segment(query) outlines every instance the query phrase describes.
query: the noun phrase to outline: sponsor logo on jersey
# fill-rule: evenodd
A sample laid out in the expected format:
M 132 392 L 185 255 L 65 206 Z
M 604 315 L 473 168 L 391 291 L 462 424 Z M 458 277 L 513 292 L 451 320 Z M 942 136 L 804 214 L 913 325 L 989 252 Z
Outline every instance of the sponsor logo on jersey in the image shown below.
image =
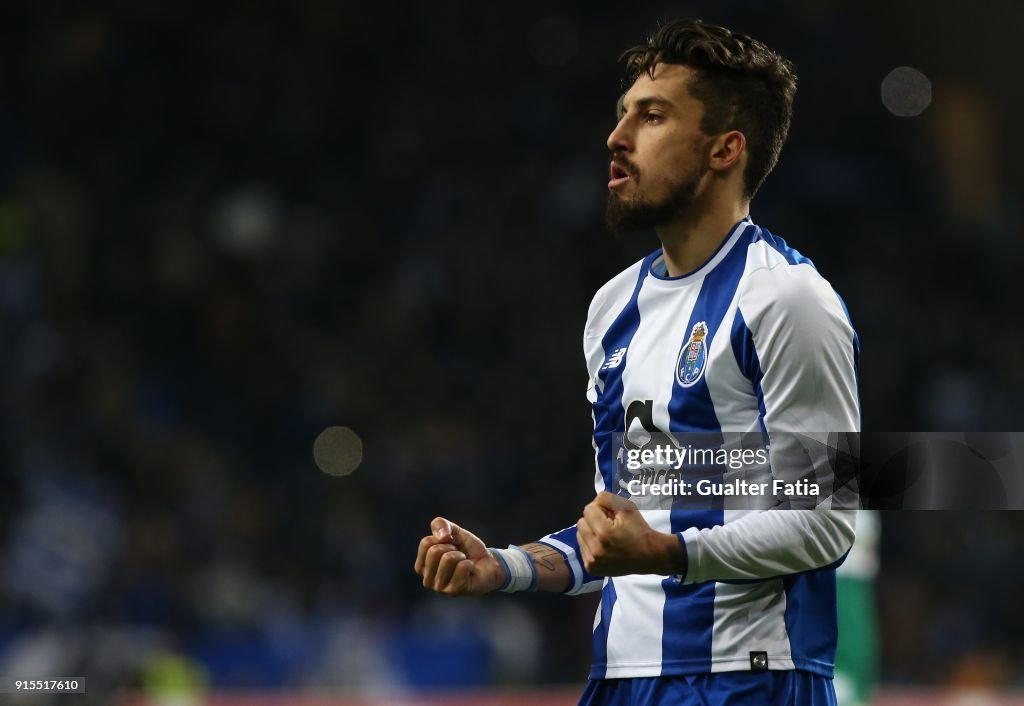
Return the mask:
M 679 384 L 684 387 L 690 387 L 697 383 L 703 375 L 707 361 L 707 347 L 706 343 L 707 331 L 707 322 L 701 321 L 694 325 L 689 338 L 684 344 L 678 356 L 676 367 L 676 377 Z
M 607 359 L 601 370 L 612 369 L 619 367 L 624 359 L 628 348 L 625 347 L 614 350 Z

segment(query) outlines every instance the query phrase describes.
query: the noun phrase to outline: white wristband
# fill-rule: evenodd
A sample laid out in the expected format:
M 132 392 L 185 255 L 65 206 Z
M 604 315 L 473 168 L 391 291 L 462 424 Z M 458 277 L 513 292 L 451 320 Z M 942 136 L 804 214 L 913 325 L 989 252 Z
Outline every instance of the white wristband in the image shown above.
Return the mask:
M 509 593 L 526 590 L 531 591 L 536 590 L 537 582 L 537 574 L 535 565 L 529 554 L 520 547 L 510 544 L 507 549 L 488 548 L 489 550 L 502 565 L 506 574 L 506 581 L 499 590 Z

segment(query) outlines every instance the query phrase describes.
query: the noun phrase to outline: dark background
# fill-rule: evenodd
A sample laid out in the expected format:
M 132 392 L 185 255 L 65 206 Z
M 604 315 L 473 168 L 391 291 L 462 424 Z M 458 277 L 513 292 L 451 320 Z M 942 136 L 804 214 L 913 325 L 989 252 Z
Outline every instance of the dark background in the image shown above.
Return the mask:
M 594 597 L 518 596 L 459 601 L 428 596 L 411 570 L 416 544 L 434 515 L 448 515 L 496 545 L 528 541 L 574 522 L 591 493 L 592 459 L 581 336 L 589 299 L 602 283 L 656 245 L 653 234 L 617 242 L 603 228 L 607 148 L 620 83 L 619 52 L 646 37 L 658 20 L 693 15 L 749 32 L 795 62 L 800 78 L 793 128 L 779 165 L 753 203 L 752 217 L 810 257 L 845 299 L 862 340 L 861 379 L 865 430 L 1021 430 L 1023 249 L 1020 37 L 1024 16 L 1020 3 L 736 1 L 651 4 L 640 11 L 619 3 L 206 3 L 6 4 L 0 16 L 0 542 L 0 674 L 87 674 L 91 689 L 206 680 L 215 686 L 256 687 L 580 683 L 586 678 Z M 891 684 L 1024 684 L 1024 611 L 1019 607 L 1024 521 L 1017 513 L 891 513 L 882 524 L 882 678 Z M 365 441 L 365 461 L 349 478 L 326 477 L 312 462 L 313 438 L 334 423 L 352 427 Z M 932 79 L 933 102 L 919 118 L 897 118 L 882 105 L 879 86 L 890 69 L 910 64 Z

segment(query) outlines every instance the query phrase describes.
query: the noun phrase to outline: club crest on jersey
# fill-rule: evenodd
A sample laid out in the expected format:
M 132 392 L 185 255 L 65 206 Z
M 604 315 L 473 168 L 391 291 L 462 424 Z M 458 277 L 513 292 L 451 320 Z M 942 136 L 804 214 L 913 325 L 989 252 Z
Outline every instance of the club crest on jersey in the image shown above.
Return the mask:
M 707 346 L 706 342 L 707 330 L 706 322 L 702 321 L 694 325 L 689 338 L 680 351 L 676 366 L 676 377 L 679 384 L 684 387 L 689 387 L 697 383 L 703 374 L 707 363 Z

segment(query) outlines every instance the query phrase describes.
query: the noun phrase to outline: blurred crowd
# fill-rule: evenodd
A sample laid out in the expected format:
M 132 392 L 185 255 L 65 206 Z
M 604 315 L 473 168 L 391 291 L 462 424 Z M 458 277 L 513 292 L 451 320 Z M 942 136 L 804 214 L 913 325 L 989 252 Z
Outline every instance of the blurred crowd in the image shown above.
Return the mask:
M 1006 117 L 1023 101 L 1006 36 L 1021 27 L 1021 9 L 995 2 L 971 16 L 917 17 L 914 2 L 882 19 L 882 2 L 665 3 L 628 14 L 620 3 L 376 3 L 353 6 L 306 0 L 292 3 L 113 3 L 104 8 L 41 3 L 4 6 L 0 31 L 0 478 L 0 674 L 89 675 L 91 688 L 319 687 L 374 690 L 406 686 L 583 682 L 595 597 L 507 596 L 460 602 L 430 596 L 411 571 L 417 541 L 434 515 L 450 516 L 496 545 L 528 541 L 574 522 L 591 492 L 592 458 L 580 337 L 590 296 L 603 282 L 656 245 L 653 234 L 617 242 L 603 228 L 607 137 L 621 86 L 617 55 L 663 19 L 691 14 L 749 31 L 795 62 L 801 81 L 792 133 L 779 166 L 753 204 L 752 216 L 809 256 L 844 297 L 862 340 L 861 378 L 865 429 L 1022 429 L 1024 221 L 1020 209 L 1022 139 Z M 882 520 L 882 678 L 892 683 L 1024 683 L 1024 614 L 1013 594 L 1024 579 L 1024 519 L 1012 513 L 890 513 Z M 931 78 L 933 102 L 919 118 L 895 118 L 878 99 L 886 72 L 909 62 Z M 313 465 L 312 443 L 322 428 L 349 425 L 365 441 L 365 461 L 350 477 L 327 477 Z

